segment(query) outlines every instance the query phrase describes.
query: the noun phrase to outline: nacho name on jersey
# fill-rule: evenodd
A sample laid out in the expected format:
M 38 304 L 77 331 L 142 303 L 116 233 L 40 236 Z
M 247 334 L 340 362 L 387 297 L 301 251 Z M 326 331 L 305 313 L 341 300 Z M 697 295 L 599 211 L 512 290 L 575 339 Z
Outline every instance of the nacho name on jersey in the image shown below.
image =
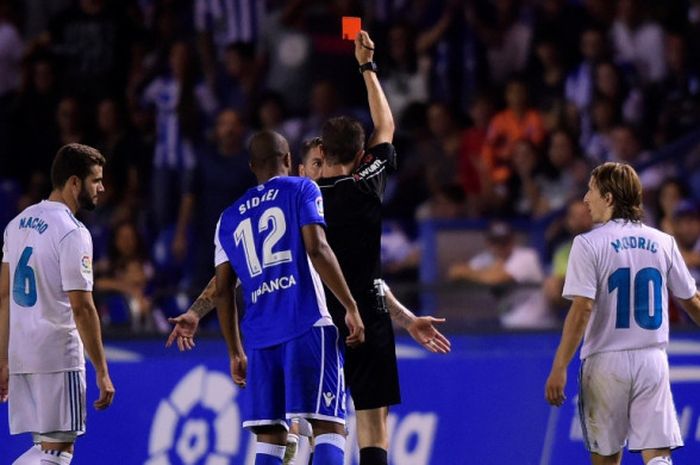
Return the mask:
M 270 189 L 270 190 L 261 195 L 247 200 L 239 206 L 238 210 L 241 215 L 245 214 L 249 210 L 257 207 L 266 202 L 275 200 L 279 193 L 279 189 Z
M 33 217 L 29 217 L 21 218 L 19 221 L 19 229 L 33 229 L 42 234 L 48 229 L 49 225 L 42 219 L 38 217 Z

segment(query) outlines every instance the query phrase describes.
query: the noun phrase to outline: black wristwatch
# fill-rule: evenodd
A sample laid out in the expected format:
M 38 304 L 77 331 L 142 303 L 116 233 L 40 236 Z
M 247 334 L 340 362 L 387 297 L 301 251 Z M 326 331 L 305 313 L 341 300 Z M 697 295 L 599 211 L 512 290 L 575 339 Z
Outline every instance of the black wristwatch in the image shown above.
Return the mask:
M 377 73 L 378 68 L 375 62 L 371 61 L 366 63 L 359 66 L 359 70 L 360 74 L 364 73 L 366 71 L 370 71 L 376 73 Z

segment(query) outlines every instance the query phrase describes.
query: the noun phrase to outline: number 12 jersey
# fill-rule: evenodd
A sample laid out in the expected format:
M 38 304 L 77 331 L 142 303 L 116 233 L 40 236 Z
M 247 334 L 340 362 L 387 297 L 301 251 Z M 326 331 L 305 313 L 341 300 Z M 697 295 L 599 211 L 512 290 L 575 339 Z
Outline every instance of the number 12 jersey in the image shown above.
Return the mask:
M 312 224 L 325 225 L 323 214 L 323 202 L 319 188 L 314 182 L 304 178 L 290 177 L 275 177 L 249 190 L 221 214 L 215 235 L 215 266 L 229 261 L 240 280 L 246 309 L 242 321 L 242 330 L 246 346 L 253 348 L 269 347 L 289 340 L 299 336 L 313 326 L 330 325 L 332 321 L 327 310 L 322 284 L 306 253 L 301 227 Z

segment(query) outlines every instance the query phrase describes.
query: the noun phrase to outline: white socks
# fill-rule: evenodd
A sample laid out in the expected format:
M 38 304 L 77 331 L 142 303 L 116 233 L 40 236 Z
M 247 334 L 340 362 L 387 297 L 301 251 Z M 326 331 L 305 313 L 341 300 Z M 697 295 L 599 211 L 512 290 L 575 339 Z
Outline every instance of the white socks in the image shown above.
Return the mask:
M 39 444 L 33 446 L 14 461 L 12 465 L 70 465 L 73 455 L 67 452 L 51 451 L 42 451 Z
M 660 457 L 655 457 L 650 460 L 647 464 L 648 465 L 672 465 L 672 460 L 670 456 L 658 456 Z

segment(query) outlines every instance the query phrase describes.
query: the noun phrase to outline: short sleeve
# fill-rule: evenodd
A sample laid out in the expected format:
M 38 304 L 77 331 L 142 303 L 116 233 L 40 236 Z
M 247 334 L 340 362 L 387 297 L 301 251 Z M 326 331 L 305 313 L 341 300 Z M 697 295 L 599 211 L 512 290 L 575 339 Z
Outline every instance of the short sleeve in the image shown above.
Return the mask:
M 216 267 L 223 263 L 230 261 L 226 253 L 221 244 L 219 237 L 220 226 L 222 219 L 223 215 L 219 219 L 216 226 L 214 239 L 215 251 L 215 258 L 214 262 Z
M 91 236 L 87 229 L 83 228 L 76 228 L 65 236 L 60 242 L 59 247 L 59 262 L 61 277 L 62 288 L 64 292 L 73 291 L 92 291 L 93 285 L 93 248 Z
M 569 257 L 562 296 L 572 301 L 574 297 L 585 297 L 590 299 L 594 299 L 596 295 L 597 285 L 597 276 L 595 266 L 595 259 L 590 244 L 581 236 L 577 236 L 574 240 Z
M 8 241 L 8 235 L 7 226 L 4 230 L 3 236 L 2 255 L 2 262 L 6 262 L 7 263 L 9 262 L 9 258 Z
M 379 198 L 383 198 L 387 178 L 391 171 L 395 170 L 397 165 L 396 153 L 393 145 L 388 143 L 383 143 L 372 147 L 367 150 L 358 167 L 353 171 L 352 176 L 364 191 L 377 195 Z
M 299 217 L 301 226 L 312 224 L 320 224 L 324 226 L 326 225 L 324 218 L 324 208 L 323 199 L 319 187 L 315 182 L 308 180 L 303 181 L 300 194 Z
M 695 280 L 689 271 L 677 246 L 675 239 L 672 239 L 672 262 L 668 274 L 668 287 L 672 294 L 676 297 L 683 300 L 689 299 L 695 295 L 697 288 Z
M 537 283 L 543 281 L 543 272 L 537 255 L 535 251 L 530 249 L 516 249 L 505 263 L 505 270 L 512 278 L 516 283 Z

